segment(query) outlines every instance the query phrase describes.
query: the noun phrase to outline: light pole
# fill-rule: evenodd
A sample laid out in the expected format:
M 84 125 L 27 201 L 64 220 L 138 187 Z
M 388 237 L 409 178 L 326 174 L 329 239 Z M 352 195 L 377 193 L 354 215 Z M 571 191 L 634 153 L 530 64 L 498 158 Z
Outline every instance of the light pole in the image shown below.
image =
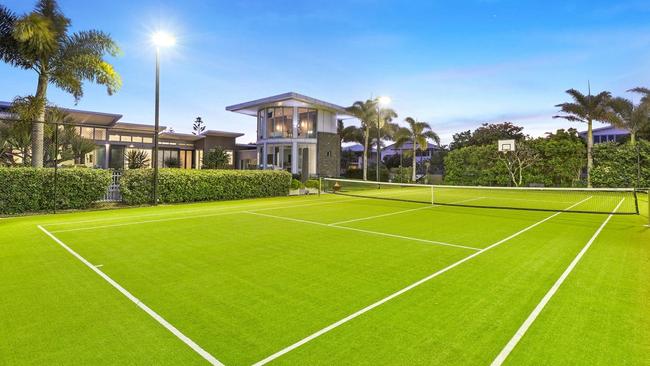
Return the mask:
M 159 126 L 159 90 L 160 68 L 160 48 L 173 46 L 175 43 L 175 38 L 167 33 L 159 31 L 152 35 L 152 40 L 156 48 L 156 59 L 155 82 L 155 123 L 153 140 L 154 146 L 152 157 L 154 171 L 153 176 L 153 205 L 157 205 L 158 201 L 158 148 Z
M 381 108 L 388 105 L 392 99 L 386 96 L 382 96 L 377 98 L 377 159 L 376 176 L 376 180 L 379 184 L 380 180 L 380 164 L 381 156 L 380 151 L 381 129 Z

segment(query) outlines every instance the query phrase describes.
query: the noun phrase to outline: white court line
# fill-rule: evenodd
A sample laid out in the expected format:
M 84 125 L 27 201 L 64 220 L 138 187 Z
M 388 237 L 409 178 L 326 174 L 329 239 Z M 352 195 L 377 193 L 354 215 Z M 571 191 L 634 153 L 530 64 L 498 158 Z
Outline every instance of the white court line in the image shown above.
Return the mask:
M 448 271 L 474 258 L 499 245 L 512 239 L 549 220 L 592 198 L 592 195 L 584 199 L 531 225 L 485 248 L 462 259 L 422 279 L 382 299 L 314 333 L 291 345 L 275 353 L 260 361 L 256 362 L 253 366 L 259 366 L 264 365 L 299 347 L 328 332 L 387 302 Z
M 303 223 L 322 226 L 332 228 L 361 232 L 379 236 L 383 236 L 420 242 L 430 244 L 460 248 L 478 251 L 482 249 L 473 247 L 436 241 L 404 236 L 392 234 L 361 229 L 343 226 L 337 226 L 329 224 L 287 217 L 265 214 L 249 211 L 243 213 L 271 218 L 283 220 Z
M 359 218 L 353 219 L 326 224 L 330 226 L 335 226 L 343 224 L 361 221 L 384 217 L 405 213 L 422 210 L 429 209 L 438 206 L 431 205 L 412 209 L 403 210 L 394 212 Z
M 212 365 L 223 366 L 223 364 L 180 331 L 128 291 L 119 284 L 64 243 L 40 225 L 36 226 L 48 236 L 71 254 L 96 273 L 126 297 L 149 315 L 169 331 Z
M 40 224 L 43 226 L 55 226 L 97 222 L 108 221 L 112 221 L 124 219 L 129 219 L 145 217 L 151 217 L 168 215 L 172 215 L 210 211 L 218 212 L 222 212 L 230 209 L 235 210 L 241 210 L 243 205 L 247 209 L 255 209 L 255 207 L 248 207 L 248 205 L 244 205 L 244 203 L 251 203 L 250 206 L 254 206 L 261 205 L 262 209 L 273 209 L 276 207 L 268 207 L 276 205 L 285 204 L 287 203 L 283 201 L 283 202 L 260 203 L 248 202 L 243 202 L 236 205 L 225 207 L 210 207 L 201 209 L 189 210 L 174 211 L 170 209 L 163 212 L 137 215 L 128 215 L 120 217 L 111 217 L 86 220 Z M 345 202 L 350 202 L 340 198 L 335 199 L 325 200 L 316 203 L 312 202 L 305 204 L 299 204 L 291 207 L 296 207 L 309 206 L 317 204 L 323 204 Z M 20 218 L 18 217 L 8 217 L 11 218 Z M 166 207 L 174 207 L 172 206 L 163 206 Z
M 608 216 L 586 244 L 569 265 L 541 300 L 509 341 L 493 361 L 490 366 L 499 366 L 503 364 L 512 351 L 523 337 L 539 315 L 584 255 L 619 208 L 624 201 L 624 197 L 618 204 L 612 213 Z
M 369 220 L 371 219 L 384 217 L 421 210 L 428 209 L 436 207 L 441 207 L 435 204 L 434 204 L 429 206 L 405 210 L 383 214 L 354 219 L 337 222 L 329 224 L 331 226 L 335 226 L 348 223 Z M 473 201 L 475 201 L 486 197 L 478 197 L 476 198 L 468 199 L 455 202 L 449 203 L 449 205 L 458 204 Z M 259 209 L 255 211 L 260 211 Z
M 59 230 L 52 230 L 51 233 L 56 233 L 91 230 L 97 229 L 117 227 L 159 222 L 173 221 L 208 217 L 219 216 L 234 214 L 248 213 L 250 209 L 246 210 L 233 210 L 235 211 L 218 210 L 218 212 L 208 214 L 200 215 L 176 217 L 130 222 L 85 227 Z M 314 202 L 309 204 L 290 205 L 279 207 L 273 207 L 268 209 L 281 209 L 301 207 L 307 206 L 322 205 L 349 202 L 351 200 L 333 200 L 329 201 Z

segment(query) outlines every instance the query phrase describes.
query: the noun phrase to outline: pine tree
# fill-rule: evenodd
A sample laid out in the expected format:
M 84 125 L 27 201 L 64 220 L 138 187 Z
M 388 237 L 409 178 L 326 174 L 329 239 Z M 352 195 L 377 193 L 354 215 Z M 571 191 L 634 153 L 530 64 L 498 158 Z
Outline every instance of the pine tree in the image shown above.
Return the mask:
M 205 126 L 203 122 L 201 116 L 197 117 L 193 124 L 193 132 L 191 132 L 195 135 L 198 135 L 205 131 Z

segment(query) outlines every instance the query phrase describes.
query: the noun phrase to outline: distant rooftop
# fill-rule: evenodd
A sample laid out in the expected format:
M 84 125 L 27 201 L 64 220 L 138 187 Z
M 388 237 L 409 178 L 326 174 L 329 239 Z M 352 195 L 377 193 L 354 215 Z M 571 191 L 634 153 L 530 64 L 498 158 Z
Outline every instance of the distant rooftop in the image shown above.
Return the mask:
M 117 132 L 138 133 L 153 133 L 155 127 L 151 124 L 119 122 L 123 115 L 99 112 L 87 111 L 65 108 L 59 108 L 71 116 L 75 124 L 79 124 L 98 127 L 105 127 Z M 161 133 L 161 137 L 174 140 L 195 141 L 209 136 L 222 137 L 232 137 L 237 138 L 243 136 L 243 133 L 214 130 L 209 130 L 205 131 L 199 135 L 195 135 L 186 133 L 176 133 L 164 132 L 166 126 L 160 126 Z M 9 109 L 13 103 L 0 101 L 0 117 L 4 114 L 6 119 L 9 115 Z
M 341 114 L 346 114 L 345 108 L 338 105 L 297 93 L 293 92 L 286 93 L 246 102 L 225 107 L 227 111 L 235 112 L 249 115 L 256 116 L 259 109 L 266 106 L 293 106 L 318 107 L 332 111 Z
M 121 114 L 115 114 L 99 112 L 78 110 L 77 109 L 59 108 L 70 115 L 75 121 L 75 123 L 97 126 L 112 126 L 123 117 Z M 7 112 L 13 103 L 0 101 L 0 111 Z

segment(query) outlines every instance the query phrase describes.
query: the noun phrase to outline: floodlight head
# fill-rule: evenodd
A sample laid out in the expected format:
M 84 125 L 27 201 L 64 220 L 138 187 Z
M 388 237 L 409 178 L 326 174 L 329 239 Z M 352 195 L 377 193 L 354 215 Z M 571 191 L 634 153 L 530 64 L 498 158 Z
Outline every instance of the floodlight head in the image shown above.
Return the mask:
M 387 96 L 381 96 L 377 98 L 378 104 L 381 106 L 386 106 L 391 103 L 391 98 Z
M 158 47 L 169 47 L 175 45 L 176 41 L 176 39 L 171 35 L 163 31 L 156 31 L 152 36 L 152 40 L 154 44 Z

